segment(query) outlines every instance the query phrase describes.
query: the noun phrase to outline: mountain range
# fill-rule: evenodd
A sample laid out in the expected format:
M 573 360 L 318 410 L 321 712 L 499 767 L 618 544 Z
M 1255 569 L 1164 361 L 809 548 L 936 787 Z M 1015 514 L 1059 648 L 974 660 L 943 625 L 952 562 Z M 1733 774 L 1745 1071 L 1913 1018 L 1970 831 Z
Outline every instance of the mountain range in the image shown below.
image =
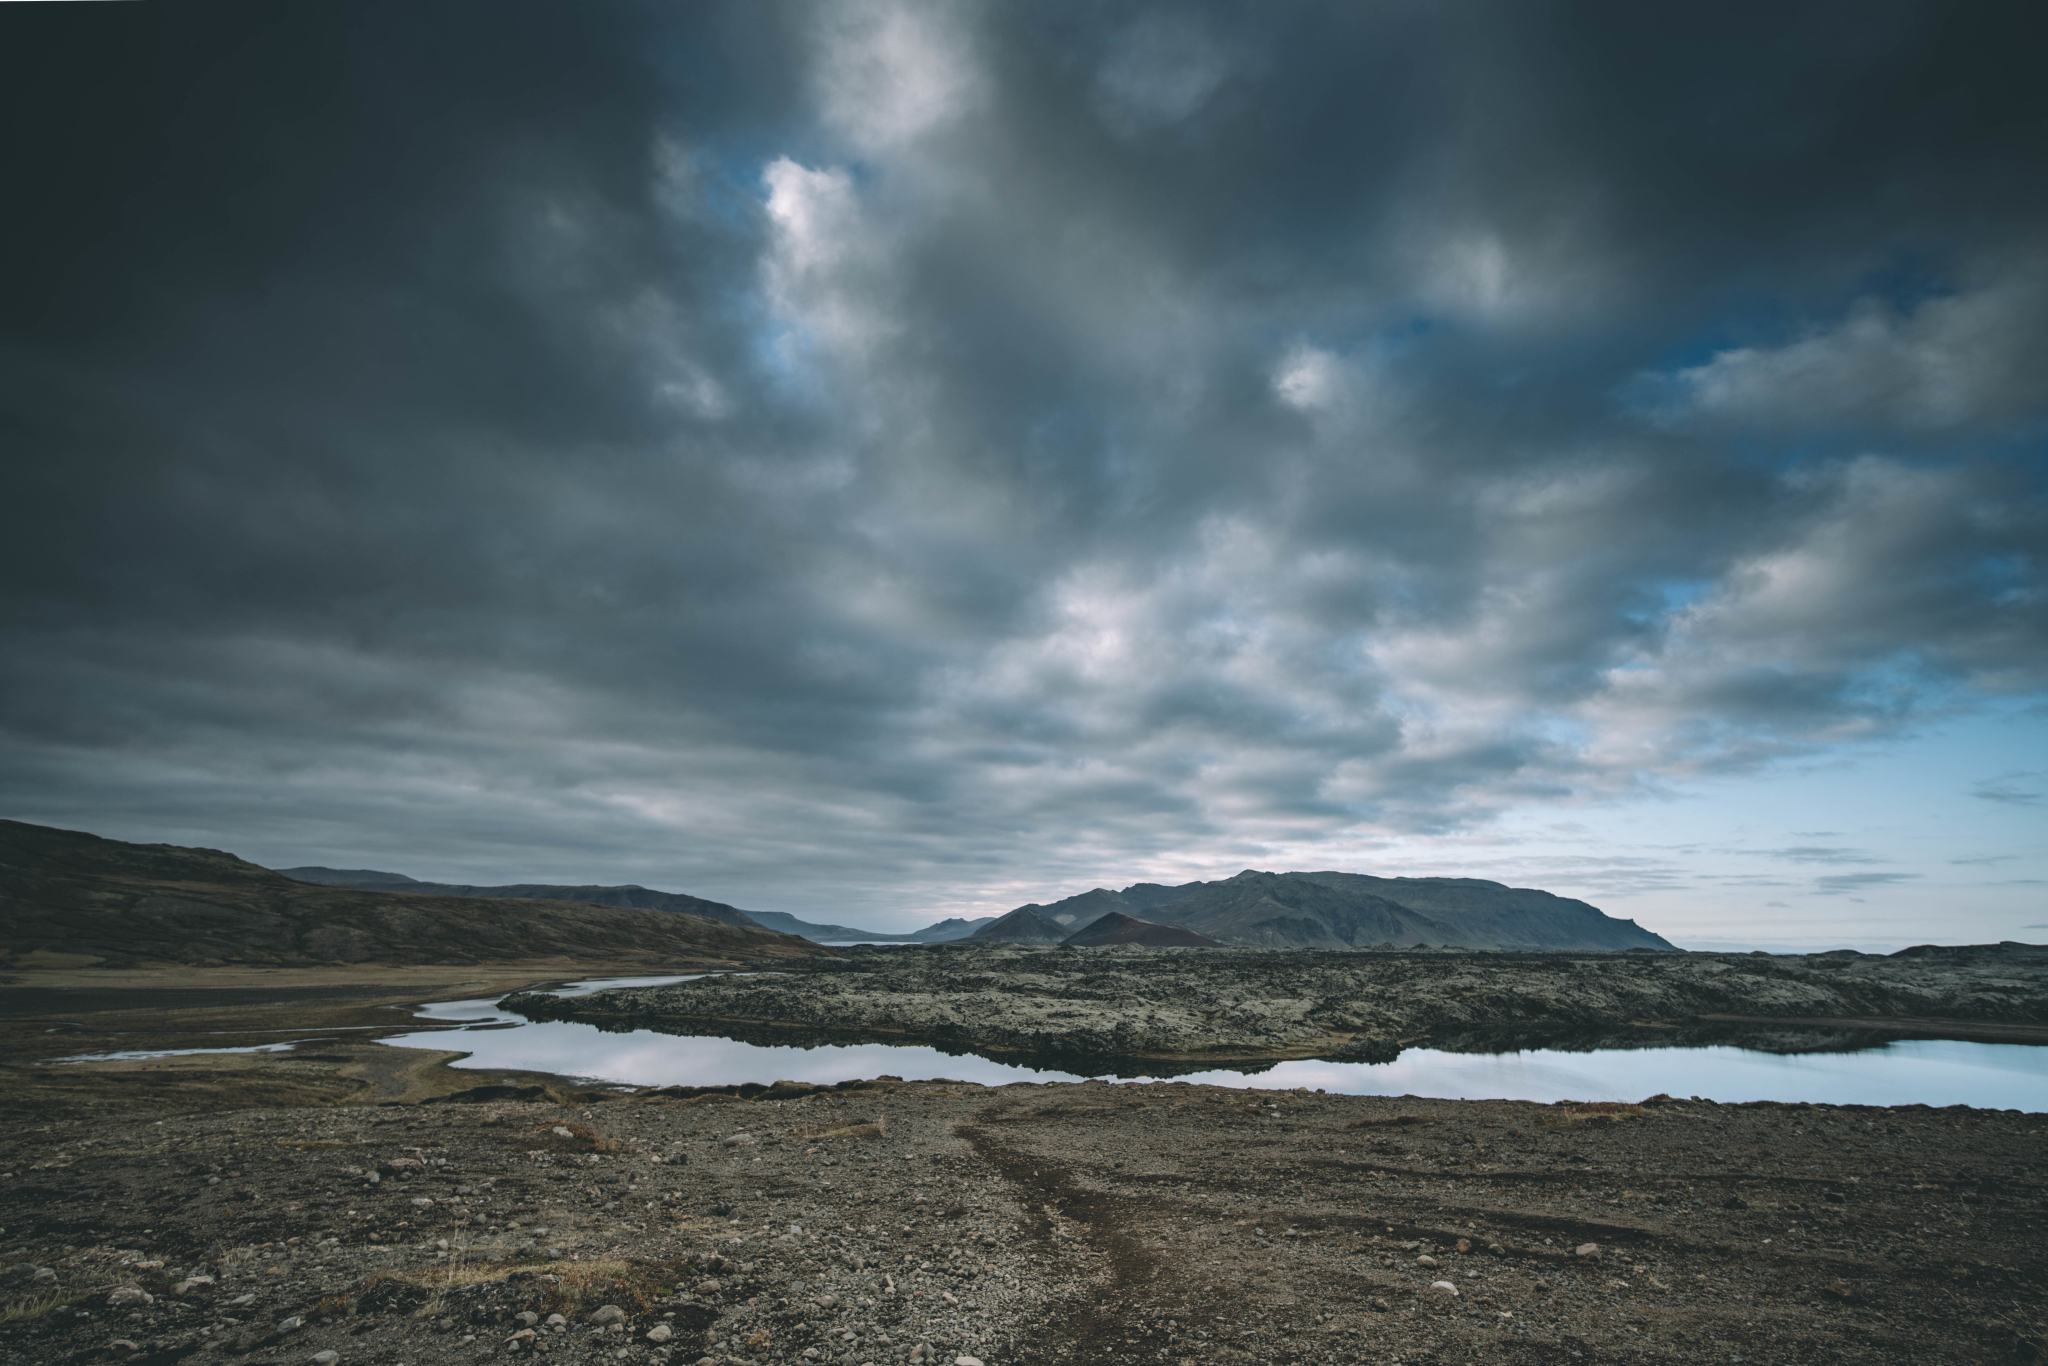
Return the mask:
M 702 914 L 692 906 L 642 906 L 621 899 L 602 904 L 558 898 L 544 907 L 531 897 L 447 896 L 408 879 L 365 886 L 311 885 L 214 849 L 126 843 L 77 832 L 0 819 L 0 963 L 12 967 L 128 967 L 158 963 L 197 965 L 424 964 L 530 963 L 577 969 L 660 968 L 832 956 L 814 943 L 755 925 Z M 718 906 L 686 897 L 674 901 Z
M 735 926 L 766 928 L 821 943 L 872 942 L 930 943 L 965 938 L 993 918 L 970 920 L 950 918 L 911 933 L 882 933 L 835 924 L 810 922 L 784 912 L 747 912 L 731 905 L 679 893 L 662 892 L 632 884 L 614 886 L 530 884 L 487 886 L 423 882 L 401 874 L 365 869 L 334 869 L 315 865 L 275 870 L 285 877 L 308 884 L 467 898 L 559 900 L 694 914 Z
M 1186 930 L 1211 942 L 1252 947 L 1326 948 L 1447 946 L 1482 949 L 1673 950 L 1674 945 L 1628 920 L 1609 917 L 1588 903 L 1537 890 L 1476 879 L 1443 877 L 1387 878 L 1344 872 L 1275 873 L 1247 870 L 1229 879 L 1170 886 L 1142 882 L 1117 891 L 1099 887 L 1049 905 L 1027 904 L 978 929 L 973 939 L 1042 944 L 1100 942 L 1081 934 L 1111 915 Z M 1118 921 L 1116 933 L 1134 933 Z

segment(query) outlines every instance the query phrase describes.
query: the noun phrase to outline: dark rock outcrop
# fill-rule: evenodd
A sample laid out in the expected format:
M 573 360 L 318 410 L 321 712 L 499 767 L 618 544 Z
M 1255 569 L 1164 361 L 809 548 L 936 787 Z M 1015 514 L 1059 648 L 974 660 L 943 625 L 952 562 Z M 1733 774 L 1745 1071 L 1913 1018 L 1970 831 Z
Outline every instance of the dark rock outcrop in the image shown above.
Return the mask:
M 1887 1037 L 1941 1037 L 2048 1043 L 2048 949 L 2019 946 L 1971 954 L 1852 960 L 1696 954 L 1518 953 L 1034 947 L 987 942 L 934 948 L 885 948 L 837 959 L 792 963 L 786 973 L 703 978 L 666 987 L 612 989 L 578 997 L 519 992 L 500 1007 L 534 1019 L 571 1019 L 619 1030 L 645 1028 L 774 1043 L 908 1041 L 1006 1060 L 1030 1059 L 1090 1074 L 1150 1075 L 1309 1057 L 1378 1062 L 1414 1044 L 1484 1053 L 1533 1047 L 1640 1047 L 1730 1042 L 1782 1052 L 1849 1047 Z

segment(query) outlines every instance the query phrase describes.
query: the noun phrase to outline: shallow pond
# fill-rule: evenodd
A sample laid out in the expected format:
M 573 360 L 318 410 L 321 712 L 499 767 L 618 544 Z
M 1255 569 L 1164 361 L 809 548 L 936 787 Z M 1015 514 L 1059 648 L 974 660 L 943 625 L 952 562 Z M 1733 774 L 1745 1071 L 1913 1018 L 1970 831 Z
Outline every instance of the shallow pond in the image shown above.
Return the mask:
M 1178 1076 L 1174 1080 L 1240 1087 L 1321 1089 L 1332 1093 L 1478 1099 L 1635 1101 L 1660 1092 L 1732 1102 L 1767 1100 L 1878 1105 L 1922 1103 L 2048 1112 L 2048 1047 L 1942 1041 L 1900 1041 L 1854 1052 L 1778 1055 L 1726 1046 L 1575 1051 L 1535 1049 L 1484 1055 L 1411 1048 L 1390 1064 L 1288 1061 L 1260 1071 L 1223 1070 Z M 705 1086 L 782 1080 L 823 1083 L 888 1075 L 909 1079 L 947 1078 L 989 1084 L 1079 1080 L 1076 1075 L 919 1047 L 875 1044 L 774 1047 L 645 1031 L 615 1033 L 572 1022 L 528 1022 L 501 1012 L 489 998 L 420 1006 L 418 1015 L 442 1027 L 387 1039 L 393 1045 L 470 1050 L 458 1069 L 541 1071 L 640 1086 Z M 556 990 L 565 996 L 611 987 L 688 980 L 670 977 L 592 980 Z

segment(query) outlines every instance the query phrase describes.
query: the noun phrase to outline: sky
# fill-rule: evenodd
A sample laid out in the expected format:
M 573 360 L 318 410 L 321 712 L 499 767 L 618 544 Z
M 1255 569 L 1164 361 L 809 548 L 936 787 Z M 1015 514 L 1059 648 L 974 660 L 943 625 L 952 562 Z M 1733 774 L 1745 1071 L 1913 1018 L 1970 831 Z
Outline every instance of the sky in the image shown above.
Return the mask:
M 8 185 L 0 251 L 0 815 L 125 839 L 221 847 L 270 866 L 370 867 L 459 882 L 630 882 L 887 931 L 1108 886 L 1298 868 L 1485 877 L 1581 897 L 1687 945 L 1874 946 L 2048 937 L 2048 84 L 2038 77 L 2048 12 L 2029 3 L 890 3 L 308 3 L 0 9 L 0 123 Z

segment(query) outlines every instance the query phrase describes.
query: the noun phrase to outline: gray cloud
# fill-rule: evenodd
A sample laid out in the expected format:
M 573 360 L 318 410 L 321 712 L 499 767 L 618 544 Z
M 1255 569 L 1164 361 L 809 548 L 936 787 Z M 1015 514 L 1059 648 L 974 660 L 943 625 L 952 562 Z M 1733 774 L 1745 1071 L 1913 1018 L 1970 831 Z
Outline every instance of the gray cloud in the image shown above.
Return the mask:
M 1867 864 L 1881 861 L 1860 850 L 1837 847 L 1811 846 L 1798 846 L 1761 851 L 1765 856 L 1798 863 L 1844 864 Z
M 1825 896 L 1842 895 L 1853 892 L 1903 883 L 1918 878 L 1920 874 L 1902 873 L 1859 873 L 1821 876 L 1814 879 L 1815 894 Z
M 1944 710 L 2044 689 L 2047 523 L 2034 447 L 2044 187 L 2030 12 L 1878 6 L 1848 39 L 1818 18 L 1545 6 L 974 10 L 876 2 L 833 7 L 355 5 L 336 10 L 15 7 L 4 19 L 10 125 L 50 130 L 21 153 L 0 306 L 0 411 L 11 445 L 0 619 L 0 806 L 22 818 L 459 880 L 632 878 L 761 907 L 839 915 L 1010 903 L 1066 882 L 1262 864 L 1333 841 L 1465 830 L 1515 805 L 1601 800 L 1897 734 Z M 1756 426 L 1855 428 L 1856 442 L 1758 453 Z M 1630 386 L 1661 375 L 1683 418 L 1648 424 Z M 1621 887 L 1669 886 L 1668 869 L 1587 869 Z
M 2038 804 L 2046 794 L 2040 791 L 2026 790 L 2014 785 L 2017 781 L 2044 776 L 2036 772 L 2022 771 L 1980 781 L 1970 794 L 1979 799 L 2015 806 L 2030 806 Z
M 1665 421 L 1701 420 L 1794 429 L 1841 426 L 1937 429 L 2042 418 L 2048 404 L 2048 276 L 2038 261 L 2028 259 L 1981 286 L 1902 307 L 1869 295 L 1856 301 L 1843 317 L 1776 346 L 1747 346 L 1719 352 L 1709 361 L 1662 377 Z

